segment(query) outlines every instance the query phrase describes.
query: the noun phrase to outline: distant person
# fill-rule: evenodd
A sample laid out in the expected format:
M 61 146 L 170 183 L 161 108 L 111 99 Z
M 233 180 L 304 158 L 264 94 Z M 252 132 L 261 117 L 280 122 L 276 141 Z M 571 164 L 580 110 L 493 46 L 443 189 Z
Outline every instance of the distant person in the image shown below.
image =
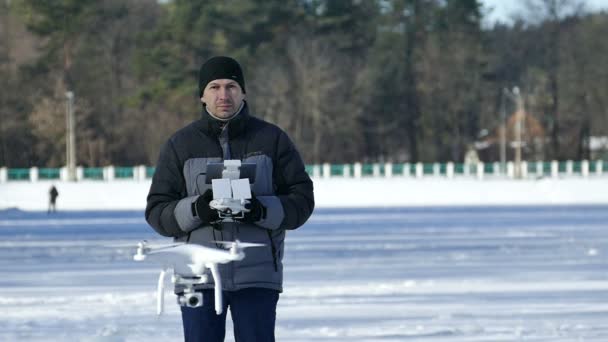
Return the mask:
M 215 315 L 213 282 L 195 286 L 203 295 L 204 306 L 195 308 L 181 307 L 185 341 L 223 341 L 225 336 L 226 312 L 230 308 L 236 341 L 274 341 L 276 308 L 283 283 L 283 250 L 286 231 L 303 225 L 311 215 L 314 207 L 313 184 L 306 171 L 299 153 L 285 132 L 276 126 L 253 116 L 245 99 L 245 83 L 241 68 L 237 61 L 228 57 L 213 57 L 202 65 L 199 75 L 199 96 L 203 106 L 201 118 L 176 132 L 162 147 L 147 199 L 146 220 L 159 234 L 190 243 L 214 247 L 216 240 L 239 240 L 243 242 L 265 243 L 265 247 L 249 252 L 242 261 L 218 265 L 223 287 L 224 306 L 222 315 Z M 211 186 L 205 180 L 208 163 L 232 159 L 256 164 L 256 179 L 252 187 L 251 209 L 240 222 L 217 224 L 219 214 L 208 205 L 213 198 Z
M 47 214 L 49 214 L 52 212 L 56 212 L 56 202 L 57 198 L 59 195 L 59 193 L 57 189 L 53 184 L 49 191 L 49 206 Z

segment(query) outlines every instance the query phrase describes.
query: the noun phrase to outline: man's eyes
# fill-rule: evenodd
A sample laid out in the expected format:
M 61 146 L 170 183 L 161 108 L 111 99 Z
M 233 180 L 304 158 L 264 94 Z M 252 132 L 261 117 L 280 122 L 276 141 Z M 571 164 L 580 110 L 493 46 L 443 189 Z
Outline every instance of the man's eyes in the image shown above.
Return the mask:
M 216 85 L 213 85 L 209 87 L 209 89 L 218 90 L 220 87 Z M 234 89 L 236 86 L 232 84 L 224 86 L 228 89 Z

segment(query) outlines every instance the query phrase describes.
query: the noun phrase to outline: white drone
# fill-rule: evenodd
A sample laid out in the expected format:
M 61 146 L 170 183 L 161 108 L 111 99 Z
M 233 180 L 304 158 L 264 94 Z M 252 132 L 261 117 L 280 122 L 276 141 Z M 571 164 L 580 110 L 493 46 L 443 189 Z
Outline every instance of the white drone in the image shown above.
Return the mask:
M 161 315 L 164 305 L 164 278 L 168 269 L 173 269 L 172 283 L 185 287 L 183 294 L 178 295 L 177 299 L 178 305 L 190 307 L 199 307 L 203 305 L 202 293 L 195 291 L 194 286 L 209 282 L 205 270 L 210 269 L 215 285 L 215 311 L 219 315 L 223 312 L 221 279 L 218 269 L 218 264 L 225 264 L 230 262 L 243 260 L 245 254 L 242 248 L 265 246 L 262 244 L 242 242 L 237 240 L 233 242 L 219 241 L 210 241 L 230 248 L 227 250 L 194 244 L 179 243 L 155 246 L 148 245 L 146 241 L 140 242 L 133 260 L 140 261 L 151 259 L 161 264 L 162 268 L 159 278 L 157 292 L 157 314 Z M 251 198 L 250 182 L 255 178 L 255 164 L 242 163 L 238 160 L 226 160 L 221 163 L 208 163 L 207 168 L 207 183 L 212 183 L 213 199 L 208 205 L 216 210 L 221 221 L 230 222 L 243 217 L 249 210 L 248 206 Z
M 180 306 L 199 307 L 203 305 L 202 293 L 194 290 L 195 285 L 207 283 L 209 279 L 205 270 L 210 269 L 215 284 L 214 288 L 215 308 L 216 314 L 220 315 L 223 311 L 221 278 L 218 269 L 218 264 L 225 264 L 230 262 L 243 260 L 245 256 L 243 248 L 265 246 L 262 244 L 241 242 L 237 240 L 233 242 L 219 241 L 213 241 L 221 245 L 229 246 L 229 250 L 221 249 L 194 244 L 188 244 L 182 243 L 151 246 L 144 240 L 138 244 L 137 251 L 133 258 L 137 261 L 151 260 L 159 263 L 163 266 L 159 276 L 157 291 L 157 314 L 161 315 L 164 308 L 164 280 L 167 270 L 173 269 L 172 283 L 185 286 L 184 292 L 176 298 Z

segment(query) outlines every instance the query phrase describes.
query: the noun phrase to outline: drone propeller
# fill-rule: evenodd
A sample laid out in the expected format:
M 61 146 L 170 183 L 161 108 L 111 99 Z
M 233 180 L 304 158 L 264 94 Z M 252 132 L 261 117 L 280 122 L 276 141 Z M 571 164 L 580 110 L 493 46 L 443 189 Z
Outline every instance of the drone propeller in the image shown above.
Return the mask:
M 114 244 L 103 244 L 102 247 L 111 248 L 127 248 L 138 247 L 138 245 L 133 243 L 118 243 Z
M 160 250 L 177 246 L 184 244 L 185 243 L 178 243 L 156 244 L 148 244 L 146 240 L 136 243 L 132 243 L 112 244 L 104 245 L 104 247 L 113 248 L 145 248 L 155 250 Z
M 221 244 L 227 247 L 245 248 L 252 247 L 262 247 L 266 245 L 261 243 L 260 243 L 240 242 L 238 239 L 234 241 L 210 241 L 219 244 Z
M 174 244 L 162 245 L 151 246 L 145 245 L 144 247 L 148 250 L 147 254 L 154 254 L 158 252 L 162 252 L 162 251 L 176 247 L 185 244 L 183 243 L 178 243 Z

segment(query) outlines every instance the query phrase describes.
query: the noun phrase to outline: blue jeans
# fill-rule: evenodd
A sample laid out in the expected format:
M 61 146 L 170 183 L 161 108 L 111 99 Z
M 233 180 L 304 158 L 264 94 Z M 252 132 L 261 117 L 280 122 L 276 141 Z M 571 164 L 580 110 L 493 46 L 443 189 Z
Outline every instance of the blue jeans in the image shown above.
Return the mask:
M 274 332 L 276 316 L 276 308 L 279 297 L 279 292 L 271 289 L 257 288 L 249 288 L 236 291 L 223 291 L 223 301 L 224 307 L 221 315 L 215 314 L 214 289 L 202 290 L 204 306 L 196 308 L 181 307 L 185 342 L 219 342 L 224 341 L 227 309 L 229 306 L 233 322 L 235 342 L 275 342 Z

